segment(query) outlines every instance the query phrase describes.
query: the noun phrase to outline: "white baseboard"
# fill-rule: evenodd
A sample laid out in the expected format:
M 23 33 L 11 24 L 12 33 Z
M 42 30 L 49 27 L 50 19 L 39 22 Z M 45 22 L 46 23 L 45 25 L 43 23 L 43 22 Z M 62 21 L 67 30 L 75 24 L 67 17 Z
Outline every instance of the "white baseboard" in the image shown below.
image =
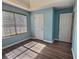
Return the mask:
M 56 40 L 60 40 L 58 39 L 53 39 Z
M 72 47 L 71 49 L 73 57 L 73 59 L 77 59 L 76 58 Z
M 32 38 L 30 37 L 31 38 L 27 38 L 16 42 L 6 46 L 2 47 L 2 49 L 4 49 L 14 45 L 24 41 Z
M 50 43 L 53 43 L 53 40 L 51 41 L 46 40 L 42 39 L 42 41 Z M 32 39 L 38 39 L 34 37 L 33 37 Z M 39 38 L 38 40 L 40 40 Z
M 53 43 L 53 39 L 52 41 L 44 40 L 43 39 L 44 42 Z

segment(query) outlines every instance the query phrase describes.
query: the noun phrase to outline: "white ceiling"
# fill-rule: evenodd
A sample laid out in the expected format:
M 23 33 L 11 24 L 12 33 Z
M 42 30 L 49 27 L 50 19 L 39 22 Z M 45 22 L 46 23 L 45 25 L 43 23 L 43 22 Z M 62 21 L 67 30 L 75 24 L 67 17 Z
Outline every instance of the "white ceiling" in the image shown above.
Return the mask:
M 26 7 L 24 7 L 24 5 L 22 6 L 23 3 L 21 3 L 23 0 L 20 1 L 20 0 L 18 0 L 18 3 L 17 4 L 16 3 L 13 3 L 14 0 L 12 1 L 12 0 L 3 0 L 4 3 L 7 3 L 29 11 L 34 11 L 34 10 L 38 10 L 43 8 L 49 8 L 49 7 L 66 8 L 68 7 L 74 6 L 75 2 L 76 2 L 76 0 L 28 0 L 28 1 L 27 0 L 25 5 Z M 28 2 L 28 7 L 26 6 Z M 21 4 L 18 4 L 20 2 Z M 17 0 L 14 1 L 17 1 Z M 24 0 L 25 1 L 25 0 Z

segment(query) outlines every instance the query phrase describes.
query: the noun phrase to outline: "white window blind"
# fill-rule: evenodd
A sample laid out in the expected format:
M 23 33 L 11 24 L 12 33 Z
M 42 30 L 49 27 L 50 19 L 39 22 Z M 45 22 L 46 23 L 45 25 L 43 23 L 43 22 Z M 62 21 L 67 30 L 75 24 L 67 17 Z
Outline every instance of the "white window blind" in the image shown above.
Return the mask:
M 1 35 L 6 36 L 8 36 L 18 34 L 27 32 L 27 17 L 23 15 L 10 12 L 3 11 L 2 14 L 3 12 L 2 16 L 3 20 L 2 18 L 3 26 L 2 25 L 3 29 L 2 27 L 3 30 L 3 34 Z
M 23 15 L 17 14 L 15 14 L 16 24 L 16 31 L 18 34 L 21 33 L 27 32 L 27 17 Z
M 3 12 L 3 21 L 2 19 L 3 23 L 3 36 L 14 35 L 15 33 L 14 20 L 14 14 L 12 13 L 3 11 L 2 14 Z

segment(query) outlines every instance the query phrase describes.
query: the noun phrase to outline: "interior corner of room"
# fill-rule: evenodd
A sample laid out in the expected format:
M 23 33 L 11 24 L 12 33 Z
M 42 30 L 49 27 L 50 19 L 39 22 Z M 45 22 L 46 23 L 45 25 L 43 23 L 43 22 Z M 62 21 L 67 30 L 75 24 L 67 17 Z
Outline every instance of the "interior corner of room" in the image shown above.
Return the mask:
M 76 12 L 77 14 L 76 0 L 61 0 L 63 1 L 46 0 L 40 1 L 42 0 L 3 0 L 2 5 L 2 17 L 3 15 L 2 23 L 3 21 L 2 27 L 3 31 L 1 32 L 3 32 L 2 37 L 2 46 L 3 52 L 6 51 L 7 53 L 8 49 L 14 49 L 12 48 L 19 46 L 17 47 L 21 46 L 22 43 L 23 46 L 22 47 L 26 48 L 25 47 L 33 52 L 38 54 L 39 56 L 37 58 L 41 56 L 43 57 L 39 58 L 42 59 L 46 56 L 47 58 L 48 59 L 48 58 L 53 59 L 51 58 L 58 59 L 63 59 L 63 57 L 65 57 L 70 59 L 74 58 L 72 59 L 77 59 L 77 27 L 75 26 L 77 26 L 76 22 L 77 24 L 77 20 L 76 16 L 77 18 Z M 23 44 L 27 43 L 28 42 L 32 42 L 31 45 L 31 46 L 35 44 L 36 44 L 38 45 L 35 47 L 35 49 L 37 48 L 36 47 L 39 46 L 43 47 L 50 50 L 45 50 L 47 51 L 52 50 L 50 51 L 56 53 L 55 55 L 52 53 L 51 54 L 47 52 L 47 54 L 50 54 L 48 55 L 47 55 L 43 53 L 39 52 L 36 50 L 32 50 L 33 48 L 29 48 L 25 46 Z M 57 56 L 56 54 L 59 53 L 61 54 L 61 56 L 58 54 Z M 65 48 L 68 47 L 66 51 L 65 50 L 64 48 Z M 12 59 L 17 59 L 16 57 Z M 38 49 L 38 51 L 39 50 L 41 49 Z M 61 47 L 62 45 L 63 47 Z M 27 50 L 23 50 L 25 51 Z M 41 55 L 45 55 L 43 56 Z M 45 45 L 42 45 L 43 44 Z M 67 53 L 64 53 L 65 52 Z

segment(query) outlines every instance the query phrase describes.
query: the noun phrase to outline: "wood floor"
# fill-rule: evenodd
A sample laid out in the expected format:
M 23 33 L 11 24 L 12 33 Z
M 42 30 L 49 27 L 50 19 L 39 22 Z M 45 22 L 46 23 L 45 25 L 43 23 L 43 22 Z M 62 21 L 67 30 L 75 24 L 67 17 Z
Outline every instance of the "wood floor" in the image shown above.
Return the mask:
M 71 44 L 70 43 L 66 43 L 66 42 L 54 41 L 54 43 L 51 43 L 51 44 L 50 43 L 47 43 L 40 40 L 32 39 L 20 43 L 10 47 L 3 50 L 3 59 L 12 59 L 12 58 L 9 58 L 5 55 L 17 48 L 16 49 L 21 46 L 21 47 L 27 48 L 24 51 L 24 52 L 18 55 L 17 55 L 17 57 L 14 58 L 13 59 L 74 59 L 72 58 L 72 53 L 71 53 Z M 21 57 L 22 54 L 26 54 L 22 58 L 18 58 Z M 27 46 L 28 43 L 30 43 L 30 46 Z M 28 57 L 29 55 L 30 57 Z M 31 42 L 31 43 L 30 42 Z M 27 53 L 28 52 L 28 53 Z

